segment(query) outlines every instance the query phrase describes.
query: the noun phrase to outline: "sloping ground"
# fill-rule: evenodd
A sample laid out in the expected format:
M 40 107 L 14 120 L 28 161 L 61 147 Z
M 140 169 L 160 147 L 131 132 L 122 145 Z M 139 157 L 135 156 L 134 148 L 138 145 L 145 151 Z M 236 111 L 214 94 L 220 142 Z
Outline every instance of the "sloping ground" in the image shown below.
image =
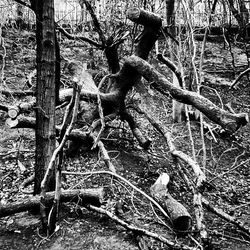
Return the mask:
M 103 249 L 138 249 L 138 242 L 135 235 L 119 226 L 105 217 L 78 207 L 77 205 L 68 205 L 62 209 L 59 226 L 55 234 L 48 239 L 44 238 L 39 234 L 39 220 L 32 215 L 24 213 L 0 220 L 0 249 Z M 222 138 L 214 132 L 216 142 L 208 131 L 205 136 L 207 159 L 205 172 L 211 185 L 210 190 L 206 190 L 204 194 L 213 204 L 250 225 L 250 179 L 249 174 L 250 158 L 250 124 L 242 128 L 231 138 Z M 128 179 L 132 183 L 148 193 L 150 187 L 161 172 L 168 172 L 171 177 L 170 193 L 187 207 L 194 219 L 192 199 L 192 195 L 189 191 L 170 155 L 166 143 L 142 116 L 138 116 L 138 120 L 143 129 L 143 133 L 153 139 L 151 148 L 147 151 L 142 150 L 133 138 L 125 125 L 117 122 L 113 123 L 103 141 L 107 147 L 113 163 L 117 168 L 117 172 Z M 79 176 L 74 177 L 69 176 L 64 188 L 104 187 L 107 191 L 104 207 L 111 211 L 116 212 L 118 201 L 122 201 L 122 213 L 118 214 L 125 220 L 174 240 L 176 236 L 171 230 L 162 225 L 163 218 L 158 210 L 153 210 L 151 204 L 144 198 L 122 182 L 114 179 L 109 176 L 94 175 L 87 178 Z M 19 191 L 19 184 L 32 173 L 33 168 L 32 164 L 34 155 L 34 134 L 28 129 L 10 130 L 4 126 L 5 114 L 0 112 L 1 131 L 0 188 L 0 198 L 1 203 L 9 202 L 24 198 L 28 194 L 24 194 Z M 132 93 L 133 99 L 140 100 L 141 107 L 172 132 L 172 137 L 176 147 L 192 156 L 192 151 L 190 137 L 186 124 L 172 124 L 171 117 L 171 100 L 156 93 L 150 89 L 145 88 L 142 97 Z M 7 42 L 7 54 L 5 72 L 6 82 L 11 89 L 18 89 L 23 87 L 22 79 L 29 74 L 34 67 L 34 42 L 27 40 L 27 36 L 18 35 L 19 39 L 17 43 L 15 39 L 15 33 Z M 249 239 L 232 225 L 222 220 L 213 214 L 205 212 L 205 220 L 208 231 L 211 235 L 215 249 L 237 249 L 241 250 L 250 248 Z M 249 112 L 250 108 L 249 92 L 250 88 L 245 77 L 240 84 L 238 90 L 231 90 L 226 86 L 217 84 L 204 89 L 204 94 L 220 106 L 220 100 L 212 87 L 219 93 L 224 104 L 230 102 L 233 109 L 237 112 Z M 230 53 L 226 50 L 221 49 L 222 45 L 208 43 L 207 56 L 205 63 L 205 71 L 212 75 L 207 76 L 228 81 L 233 81 L 232 67 L 230 65 Z M 73 158 L 66 159 L 66 166 L 68 171 L 80 171 L 101 170 L 105 169 L 103 161 L 98 158 L 97 152 L 89 152 L 81 149 Z M 199 124 L 191 123 L 192 133 L 197 161 L 202 162 L 201 141 L 199 131 Z M 235 48 L 234 53 L 238 66 L 246 63 L 246 59 L 241 50 Z M 178 241 L 194 246 L 197 244 L 191 239 L 196 237 L 195 230 L 190 237 L 177 238 Z M 146 240 L 152 249 L 162 249 L 167 247 L 151 239 Z M 75 53 L 79 58 L 79 52 L 72 50 L 63 53 L 73 57 Z M 194 177 L 191 170 L 184 165 L 191 181 Z M 0 100 L 15 103 L 16 99 L 11 97 Z M 26 167 L 26 171 L 20 171 L 20 162 Z M 14 42 L 18 45 L 13 47 Z

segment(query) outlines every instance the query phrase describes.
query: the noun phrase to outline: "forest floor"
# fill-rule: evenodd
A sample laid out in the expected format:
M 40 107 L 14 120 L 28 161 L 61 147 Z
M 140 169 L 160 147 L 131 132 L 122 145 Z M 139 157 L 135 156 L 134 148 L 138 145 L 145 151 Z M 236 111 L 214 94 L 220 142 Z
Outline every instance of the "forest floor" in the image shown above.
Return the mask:
M 56 232 L 49 238 L 45 238 L 39 231 L 40 226 L 39 218 L 26 212 L 0 219 L 0 249 L 49 249 L 53 250 L 66 249 L 99 249 L 103 250 L 114 249 L 128 250 L 138 249 L 138 241 L 136 236 L 104 216 L 89 211 L 74 204 L 66 204 L 62 209 Z M 171 178 L 170 193 L 186 207 L 192 216 L 195 225 L 193 197 L 171 157 L 166 142 L 151 126 L 143 116 L 137 115 L 138 120 L 143 129 L 143 134 L 153 139 L 149 150 L 143 150 L 134 139 L 126 125 L 117 121 L 110 124 L 107 135 L 103 140 L 108 150 L 113 163 L 119 174 L 144 191 L 149 194 L 149 188 L 161 173 L 167 172 Z M 250 227 L 250 125 L 248 124 L 231 137 L 224 137 L 216 133 L 205 133 L 206 156 L 206 166 L 204 170 L 208 181 L 211 185 L 210 190 L 205 190 L 204 195 L 213 205 L 236 217 Z M 99 174 L 86 177 L 75 176 L 67 178 L 64 188 L 104 187 L 108 190 L 103 207 L 113 212 L 118 201 L 123 201 L 123 219 L 138 226 L 159 234 L 174 241 L 196 247 L 195 239 L 198 233 L 194 230 L 186 236 L 178 236 L 170 229 L 163 225 L 161 215 L 157 209 L 153 209 L 149 201 L 125 184 L 108 176 Z M 35 150 L 34 131 L 29 129 L 9 129 L 5 124 L 7 115 L 0 110 L 0 205 L 20 200 L 31 195 L 21 192 L 19 187 L 24 180 L 33 173 L 34 155 Z M 207 43 L 204 72 L 207 86 L 202 93 L 218 105 L 224 105 L 229 103 L 234 111 L 250 113 L 250 88 L 248 80 L 244 77 L 240 82 L 236 91 L 228 88 L 235 78 L 231 62 L 232 58 L 228 49 L 224 49 L 222 43 Z M 32 32 L 8 32 L 5 39 L 6 57 L 0 59 L 6 63 L 2 66 L 5 81 L 3 87 L 10 90 L 22 90 L 27 88 L 26 84 L 27 76 L 35 69 L 35 41 Z M 170 131 L 176 148 L 192 156 L 192 150 L 189 130 L 187 123 L 173 124 L 171 116 L 171 100 L 147 87 L 143 91 L 137 94 L 136 89 L 130 95 L 130 101 L 140 100 L 140 106 Z M 250 239 L 236 227 L 204 209 L 205 215 L 205 223 L 215 249 L 250 249 Z M 100 160 L 96 151 L 86 151 L 83 147 L 73 156 L 65 159 L 65 165 L 68 171 L 82 171 L 105 170 L 104 162 Z M 76 47 L 73 42 L 63 42 L 61 52 L 64 57 L 81 62 L 89 60 L 83 48 Z M 191 128 L 196 157 L 201 166 L 203 157 L 202 144 L 199 124 L 191 121 Z M 243 50 L 234 46 L 233 51 L 237 72 L 241 71 L 247 67 L 247 60 Z M 8 96 L 0 95 L 0 102 L 10 105 L 22 101 L 29 101 L 33 97 L 24 97 Z M 144 238 L 151 249 L 168 249 L 165 245 L 152 239 Z M 194 178 L 191 169 L 185 166 L 187 175 L 190 179 Z M 32 191 L 31 185 L 26 191 Z

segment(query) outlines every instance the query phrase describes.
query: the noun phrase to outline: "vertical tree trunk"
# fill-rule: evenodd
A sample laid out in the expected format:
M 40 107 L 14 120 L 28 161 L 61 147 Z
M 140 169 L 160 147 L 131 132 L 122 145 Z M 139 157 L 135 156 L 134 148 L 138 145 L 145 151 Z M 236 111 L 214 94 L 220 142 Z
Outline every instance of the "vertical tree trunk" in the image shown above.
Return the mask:
M 230 10 L 237 21 L 240 29 L 240 33 L 239 31 L 241 37 L 245 38 L 246 30 L 246 24 L 248 23 L 249 19 L 249 15 L 248 10 L 246 7 L 245 1 L 243 0 L 239 0 L 239 9 L 234 5 L 236 1 L 232 0 L 228 0 Z
M 169 29 L 170 34 L 175 38 L 176 37 L 175 20 L 175 4 L 176 4 L 175 0 L 166 0 L 166 18 Z M 172 115 L 174 122 L 180 122 L 184 120 L 185 120 L 185 108 L 184 104 L 181 103 L 174 100 L 172 102 L 173 107 L 172 110 Z M 169 42 L 169 46 L 171 55 L 170 54 L 172 62 L 176 61 L 176 54 L 177 50 L 175 42 L 170 38 Z M 179 84 L 178 80 L 174 73 L 172 75 L 172 79 L 173 85 L 180 87 Z
M 37 28 L 36 32 L 37 44 L 37 71 L 36 116 L 37 123 L 36 132 L 36 151 L 35 174 L 35 179 L 34 194 L 39 194 L 41 190 L 40 185 L 52 154 L 55 148 L 56 137 L 55 132 L 55 100 L 56 96 L 55 85 L 56 58 L 55 39 L 54 9 L 54 0 L 47 0 L 41 1 L 37 0 L 35 8 L 36 12 L 36 22 Z M 51 178 L 48 186 L 48 190 L 52 190 L 54 187 L 54 178 Z
M 16 22 L 17 28 L 22 29 L 23 27 L 24 20 L 23 19 L 23 9 L 24 9 L 23 5 L 19 4 L 17 4 L 16 14 L 17 12 Z
M 84 27 L 85 18 L 86 14 L 86 9 L 83 1 L 81 0 L 78 1 L 78 2 L 81 8 L 81 15 L 80 19 L 81 23 L 81 30 L 82 32 L 82 28 Z
M 59 98 L 59 94 L 61 82 L 61 66 L 60 51 L 60 47 L 59 42 L 57 37 L 56 32 L 54 32 L 55 36 L 55 61 L 56 59 L 55 66 L 55 102 L 57 106 L 60 103 Z

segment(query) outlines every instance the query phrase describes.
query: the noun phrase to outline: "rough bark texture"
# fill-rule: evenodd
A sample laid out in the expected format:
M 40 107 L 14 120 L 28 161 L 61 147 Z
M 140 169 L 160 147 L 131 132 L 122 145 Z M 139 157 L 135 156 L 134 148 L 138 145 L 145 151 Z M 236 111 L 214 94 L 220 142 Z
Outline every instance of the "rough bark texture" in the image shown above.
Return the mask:
M 40 193 L 40 184 L 55 147 L 56 138 L 55 129 L 55 99 L 56 95 L 55 90 L 56 53 L 55 46 L 55 36 L 54 13 L 54 1 L 44 0 L 46 1 L 37 1 L 36 6 L 36 22 L 37 28 L 36 32 L 37 44 L 37 73 L 36 118 L 37 122 L 36 133 L 36 150 L 35 173 L 34 195 Z M 54 187 L 52 177 L 48 186 L 51 191 Z
M 144 25 L 144 29 L 141 34 L 137 41 L 135 51 L 135 55 L 142 58 L 146 60 L 151 50 L 159 36 L 159 32 L 162 24 L 162 21 L 160 17 L 152 13 L 142 10 L 138 8 L 132 8 L 127 11 L 127 17 L 131 20 L 139 24 Z M 113 85 L 109 90 L 118 93 L 118 100 L 122 100 L 120 104 L 122 107 L 126 96 L 128 92 L 135 84 L 140 82 L 141 78 L 140 74 L 134 69 L 128 65 L 123 65 L 119 73 L 116 77 L 115 81 Z
M 233 133 L 239 128 L 247 124 L 249 120 L 247 113 L 233 114 L 228 112 L 218 107 L 209 100 L 202 96 L 194 92 L 181 89 L 177 87 L 172 85 L 164 76 L 154 69 L 154 67 L 149 64 L 145 61 L 136 56 L 132 56 L 127 58 L 125 62 L 128 66 L 132 67 L 138 71 L 142 76 L 150 82 L 153 82 L 153 87 L 160 91 L 164 93 L 170 93 L 172 97 L 180 102 L 187 104 L 192 105 L 208 117 L 212 121 L 221 126 L 229 133 Z
M 61 202 L 76 202 L 80 205 L 84 205 L 91 204 L 98 207 L 102 204 L 104 195 L 104 191 L 103 188 L 98 188 L 96 189 L 89 189 L 69 190 L 63 191 L 61 195 Z M 40 203 L 40 196 L 36 196 L 25 199 L 20 202 L 14 202 L 9 204 L 3 205 L 1 205 L 0 210 L 0 218 L 2 217 L 9 216 L 13 214 L 30 210 L 35 210 L 39 209 Z M 54 192 L 48 192 L 46 195 L 46 203 L 51 206 L 54 198 Z

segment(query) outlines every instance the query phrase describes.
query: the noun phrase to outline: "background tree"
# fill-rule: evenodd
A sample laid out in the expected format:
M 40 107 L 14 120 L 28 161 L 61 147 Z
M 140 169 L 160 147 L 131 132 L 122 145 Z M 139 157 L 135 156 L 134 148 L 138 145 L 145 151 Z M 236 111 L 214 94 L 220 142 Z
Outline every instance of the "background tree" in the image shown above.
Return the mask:
M 236 1 L 232 0 L 228 0 L 229 7 L 239 26 L 239 31 L 240 37 L 244 38 L 246 35 L 246 26 L 249 22 L 249 13 L 247 7 L 246 9 L 246 4 L 244 0 L 238 0 Z
M 54 1 L 52 0 L 39 1 L 33 0 L 31 3 L 32 7 L 36 14 L 36 30 L 37 52 L 37 73 L 36 96 L 36 148 L 35 171 L 35 175 L 34 194 L 39 194 L 41 190 L 41 182 L 44 177 L 45 171 L 51 158 L 53 152 L 55 148 L 56 139 L 55 126 L 55 115 L 56 93 L 56 45 L 55 32 L 54 9 Z M 54 179 L 52 175 L 48 184 L 48 190 L 54 189 Z
M 172 61 L 173 62 L 178 64 L 177 55 L 178 46 L 176 43 L 177 32 L 176 30 L 177 28 L 175 20 L 176 19 L 175 14 L 176 16 L 176 7 L 179 3 L 179 0 L 166 0 L 166 19 L 168 27 L 169 33 L 172 36 L 168 38 L 168 45 L 170 53 L 170 57 Z M 184 104 L 177 101 L 173 99 L 172 105 L 173 105 L 172 111 L 173 113 L 172 114 L 174 122 L 180 122 L 185 120 L 186 119 L 185 110 Z M 179 85 L 180 84 L 175 74 L 173 72 L 172 74 L 172 79 L 173 85 L 180 87 L 184 87 Z

